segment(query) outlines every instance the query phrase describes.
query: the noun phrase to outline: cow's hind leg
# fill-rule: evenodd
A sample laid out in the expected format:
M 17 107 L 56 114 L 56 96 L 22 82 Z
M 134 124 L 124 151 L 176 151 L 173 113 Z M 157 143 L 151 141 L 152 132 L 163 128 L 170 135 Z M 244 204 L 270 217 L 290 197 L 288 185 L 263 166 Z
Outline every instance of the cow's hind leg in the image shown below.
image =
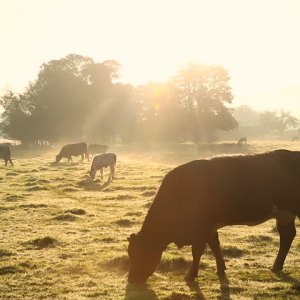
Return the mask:
M 282 270 L 287 255 L 293 240 L 296 234 L 296 231 L 294 222 L 295 220 L 292 221 L 287 224 L 282 224 L 278 219 L 277 221 L 277 227 L 280 237 L 280 246 L 279 251 L 273 266 L 272 269 L 273 272 L 277 272 Z
M 185 277 L 185 280 L 188 282 L 194 281 L 194 280 L 198 275 L 198 271 L 200 259 L 204 251 L 206 244 L 206 240 L 202 240 L 192 245 L 192 252 L 193 260 L 190 269 Z
M 13 166 L 12 160 L 9 158 L 9 163 L 10 161 L 11 166 Z
M 216 260 L 217 269 L 217 273 L 220 275 L 224 275 L 226 268 L 223 256 L 221 252 L 219 239 L 218 234 L 218 232 L 216 232 L 212 234 L 208 241 L 208 244 L 211 249 L 214 256 Z

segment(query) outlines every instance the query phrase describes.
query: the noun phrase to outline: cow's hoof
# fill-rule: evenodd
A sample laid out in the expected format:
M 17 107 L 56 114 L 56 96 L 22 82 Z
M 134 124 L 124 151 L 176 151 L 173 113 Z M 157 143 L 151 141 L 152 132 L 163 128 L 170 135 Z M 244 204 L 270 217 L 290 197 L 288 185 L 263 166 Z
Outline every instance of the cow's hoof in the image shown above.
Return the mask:
M 281 267 L 273 266 L 271 270 L 273 273 L 280 273 L 281 272 L 283 268 Z

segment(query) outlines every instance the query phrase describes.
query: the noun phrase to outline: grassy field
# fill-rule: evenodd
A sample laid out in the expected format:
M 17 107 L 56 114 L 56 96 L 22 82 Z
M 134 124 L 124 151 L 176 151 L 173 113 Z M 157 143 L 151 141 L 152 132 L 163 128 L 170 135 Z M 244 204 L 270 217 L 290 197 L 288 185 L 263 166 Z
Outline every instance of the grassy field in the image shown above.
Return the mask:
M 238 226 L 224 228 L 219 231 L 223 251 L 227 265 L 227 280 L 219 280 L 216 271 L 214 259 L 209 251 L 205 252 L 201 262 L 198 281 L 189 286 L 182 280 L 191 262 L 191 250 L 189 246 L 178 250 L 173 244 L 164 252 L 162 261 L 154 275 L 149 279 L 147 287 L 138 288 L 127 285 L 128 258 L 127 253 L 127 238 L 130 234 L 139 230 L 142 222 L 164 175 L 176 165 L 190 160 L 222 153 L 259 152 L 280 148 L 300 150 L 300 143 L 257 141 L 239 148 L 229 143 L 210 145 L 203 145 L 200 151 L 191 146 L 181 146 L 175 150 L 166 148 L 160 152 L 156 149 L 141 151 L 118 146 L 113 149 L 118 155 L 115 180 L 109 184 L 99 180 L 91 181 L 86 173 L 91 163 L 75 158 L 71 164 L 64 160 L 58 165 L 52 165 L 56 151 L 46 152 L 13 149 L 14 168 L 0 165 L 0 299 L 167 299 L 171 300 L 190 299 L 300 299 L 300 272 L 298 266 L 300 262 L 300 243 L 296 237 L 286 261 L 284 272 L 276 275 L 269 271 L 277 253 L 279 241 L 273 220 L 256 227 Z

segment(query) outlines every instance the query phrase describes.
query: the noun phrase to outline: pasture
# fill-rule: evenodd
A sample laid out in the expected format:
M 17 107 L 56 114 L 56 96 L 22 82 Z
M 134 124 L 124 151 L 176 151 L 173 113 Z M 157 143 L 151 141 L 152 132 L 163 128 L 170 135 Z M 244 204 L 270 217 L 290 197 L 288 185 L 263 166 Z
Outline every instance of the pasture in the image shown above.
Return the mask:
M 127 285 L 128 258 L 127 253 L 127 238 L 131 233 L 139 231 L 142 222 L 164 175 L 175 166 L 188 161 L 217 154 L 260 152 L 282 148 L 293 150 L 300 150 L 300 142 L 256 141 L 237 149 L 231 144 L 207 146 L 198 151 L 191 147 L 180 147 L 175 150 L 167 149 L 160 152 L 154 149 L 143 152 L 119 146 L 110 150 L 117 153 L 116 178 L 109 184 L 100 181 L 98 173 L 95 181 L 91 181 L 87 172 L 91 163 L 77 157 L 70 163 L 63 159 L 59 165 L 52 165 L 57 152 L 27 151 L 13 149 L 12 156 L 15 166 L 6 168 L 1 160 L 0 176 L 0 299 L 141 299 L 163 299 L 167 300 L 196 299 L 299 299 L 300 295 L 300 249 L 299 234 L 295 238 L 285 264 L 284 272 L 274 275 L 270 270 L 278 250 L 279 240 L 274 220 L 255 227 L 240 226 L 228 227 L 219 230 L 220 241 L 227 266 L 227 279 L 219 280 L 216 272 L 215 261 L 209 250 L 206 251 L 201 260 L 198 280 L 192 285 L 187 285 L 183 280 L 191 262 L 191 247 L 178 248 L 171 244 L 165 252 L 157 270 L 148 282 L 148 286 L 138 288 Z M 104 170 L 104 179 L 107 179 L 108 170 Z M 297 228 L 299 232 L 299 223 L 297 219 Z

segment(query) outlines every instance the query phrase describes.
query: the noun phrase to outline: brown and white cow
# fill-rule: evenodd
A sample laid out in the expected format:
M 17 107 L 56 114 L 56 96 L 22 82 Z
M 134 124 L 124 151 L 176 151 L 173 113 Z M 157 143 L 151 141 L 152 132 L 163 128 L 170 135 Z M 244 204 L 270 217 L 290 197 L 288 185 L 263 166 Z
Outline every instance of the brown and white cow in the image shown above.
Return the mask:
M 300 151 L 275 150 L 277 151 L 254 155 L 218 157 L 210 159 L 193 161 L 182 165 L 169 172 L 164 178 L 139 232 L 130 236 L 128 251 L 130 262 L 130 267 L 128 279 L 130 283 L 143 283 L 151 276 L 160 261 L 162 253 L 170 243 L 174 243 L 179 247 L 192 244 L 193 263 L 185 279 L 192 282 L 197 276 L 200 258 L 207 243 L 211 247 L 216 258 L 218 273 L 224 273 L 225 265 L 221 252 L 217 233 L 217 229 L 225 226 L 236 225 L 257 225 L 272 218 L 276 219 L 277 227 L 280 237 L 280 247 L 272 269 L 274 271 L 282 270 L 286 257 L 296 233 L 294 221 L 296 217 L 300 215 Z
M 117 157 L 115 153 L 105 153 L 101 154 L 94 156 L 89 173 L 92 179 L 95 179 L 96 173 L 100 169 L 101 179 L 103 179 L 103 168 L 109 167 L 110 169 L 110 174 L 108 180 L 109 181 L 111 181 L 114 177 L 115 172 L 115 168 Z

